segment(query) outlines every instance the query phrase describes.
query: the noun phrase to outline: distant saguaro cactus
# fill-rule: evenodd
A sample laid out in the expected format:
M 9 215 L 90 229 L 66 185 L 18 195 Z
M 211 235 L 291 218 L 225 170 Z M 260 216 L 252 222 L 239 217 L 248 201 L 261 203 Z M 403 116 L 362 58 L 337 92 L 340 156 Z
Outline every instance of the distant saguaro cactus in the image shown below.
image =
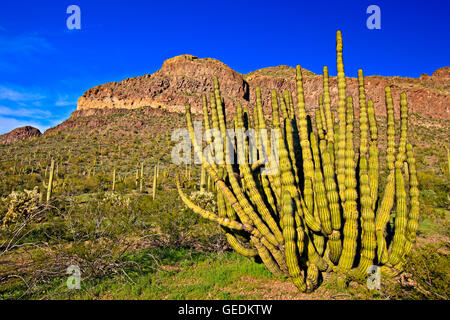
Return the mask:
M 140 188 L 139 190 L 141 194 L 143 191 L 143 182 L 144 176 L 143 178 L 144 172 L 144 165 L 142 161 L 140 169 Z
M 153 187 L 152 193 L 153 199 L 154 201 L 156 198 L 156 192 L 158 180 L 158 173 L 159 169 L 158 166 L 159 165 L 155 166 L 154 170 Z
M 116 170 L 114 167 L 113 171 L 112 182 L 112 191 L 115 191 L 116 179 Z
M 54 174 L 55 166 L 55 162 L 52 158 L 51 163 L 49 174 L 48 184 L 46 185 L 44 181 L 43 184 L 46 189 L 47 189 L 47 193 L 46 202 L 48 203 L 50 200 L 52 195 L 53 187 Z

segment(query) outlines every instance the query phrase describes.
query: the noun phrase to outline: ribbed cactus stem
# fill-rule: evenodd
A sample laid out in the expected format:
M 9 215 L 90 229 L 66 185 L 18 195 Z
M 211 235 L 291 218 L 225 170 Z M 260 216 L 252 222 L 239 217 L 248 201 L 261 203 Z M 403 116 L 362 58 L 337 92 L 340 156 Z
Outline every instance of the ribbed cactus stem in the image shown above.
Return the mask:
M 144 180 L 143 176 L 144 170 L 143 162 L 141 163 L 140 172 L 140 193 L 144 192 L 143 191 L 143 178 Z
M 320 126 L 322 130 L 323 136 L 319 133 L 318 132 L 320 140 L 321 139 L 325 139 L 325 136 L 327 129 L 326 117 L 324 107 L 323 96 L 321 93 L 319 96 L 319 114 L 321 116 L 317 117 L 316 118 L 317 127 L 319 127 Z
M 360 160 L 362 155 L 366 156 L 368 149 L 368 123 L 366 103 L 366 98 L 364 86 L 364 79 L 363 72 L 360 68 L 358 71 L 359 95 L 359 100 L 360 114 L 359 118 L 360 126 Z
M 112 184 L 112 191 L 115 191 L 116 179 L 116 170 L 114 167 L 113 171 Z
M 332 226 L 330 213 L 328 205 L 328 201 L 326 196 L 326 192 L 322 170 L 322 166 L 320 160 L 319 150 L 316 137 L 315 137 L 314 133 L 311 133 L 310 137 L 312 152 L 313 152 L 315 171 L 314 183 L 315 201 L 317 205 L 317 209 L 322 228 L 322 232 L 327 235 L 330 235 L 332 232 Z
M 191 109 L 189 103 L 186 106 L 186 117 L 188 129 L 193 147 L 196 154 L 202 160 L 202 164 L 210 177 L 211 177 L 212 183 L 227 197 L 229 202 L 238 215 L 241 221 L 245 224 L 250 224 L 252 223 L 247 214 L 250 208 L 245 211 L 232 192 L 214 169 L 211 164 L 203 160 L 202 151 L 195 138 L 194 129 L 192 121 Z
M 367 111 L 370 131 L 369 154 L 369 163 L 368 173 L 370 189 L 370 192 L 372 200 L 372 209 L 375 210 L 378 198 L 379 162 L 379 150 L 377 144 L 378 135 L 377 130 L 377 124 L 374 109 L 373 102 L 369 99 L 367 106 Z
M 154 201 L 156 198 L 156 193 L 158 178 L 157 172 L 158 170 L 158 166 L 155 166 L 154 171 L 153 180 L 153 184 L 152 197 Z
M 315 113 L 316 118 L 316 122 L 317 132 L 320 140 L 324 140 L 325 139 L 325 135 L 322 123 L 322 118 L 320 112 L 320 110 L 316 110 Z
M 359 264 L 357 270 L 359 276 L 366 276 L 368 267 L 372 265 L 375 257 L 376 244 L 375 223 L 375 217 L 372 205 L 373 204 L 369 180 L 368 167 L 368 135 L 369 131 L 365 92 L 363 71 L 360 69 L 358 72 L 359 94 L 360 118 L 360 144 L 359 179 L 359 184 L 361 211 L 361 227 L 362 231 L 361 240 L 361 251 Z
M 289 116 L 288 110 L 282 93 L 280 93 L 279 96 L 280 104 L 280 108 L 281 114 L 283 118 L 283 119 L 287 119 Z
M 331 103 L 329 87 L 329 79 L 328 70 L 327 66 L 323 66 L 323 100 L 325 115 L 326 123 L 326 127 L 327 139 L 329 143 L 334 143 L 334 121 L 332 118 L 331 107 Z
M 258 238 L 254 237 L 253 236 L 252 241 L 253 243 L 256 248 L 261 259 L 270 272 L 274 274 L 279 276 L 284 275 L 277 263 L 273 258 L 271 254 L 267 248 L 261 242 Z
M 293 203 L 290 193 L 286 190 L 283 194 L 283 234 L 285 245 L 285 254 L 288 270 L 293 282 L 297 287 L 302 292 L 306 291 L 306 285 L 302 274 L 300 269 L 299 262 L 297 258 L 296 235 L 297 233 L 295 227 Z
M 410 208 L 408 218 L 406 234 L 406 240 L 404 250 L 404 255 L 408 255 L 412 248 L 415 242 L 416 238 L 416 233 L 418 229 L 420 212 L 418 183 L 417 176 L 415 160 L 411 143 L 407 143 L 407 159 L 409 175 L 409 192 L 410 202 L 409 200 Z
M 356 202 L 358 195 L 356 189 L 357 183 L 355 175 L 355 169 L 356 165 L 354 160 L 353 137 L 353 103 L 350 95 L 347 100 L 347 118 L 345 160 L 345 186 L 344 219 L 345 219 L 343 231 L 344 236 L 342 253 L 339 262 L 339 267 L 341 271 L 345 272 L 351 269 L 355 256 L 356 252 L 358 229 L 358 220 L 359 216 Z
M 314 175 L 314 164 L 313 164 L 309 138 L 307 119 L 304 100 L 302 76 L 301 67 L 297 64 L 296 73 L 297 101 L 298 111 L 299 134 L 300 138 L 300 144 L 302 149 L 303 163 L 305 178 L 313 179 Z
M 135 177 L 135 185 L 137 189 L 139 182 L 139 170 L 136 170 Z
M 336 41 L 337 63 L 338 98 L 338 115 L 339 127 L 337 137 L 337 155 L 336 159 L 337 177 L 341 201 L 345 201 L 345 160 L 346 138 L 346 84 L 343 60 L 343 45 L 341 32 L 337 30 Z
M 386 155 L 387 165 L 389 170 L 394 170 L 395 154 L 395 129 L 394 114 L 394 110 L 390 87 L 386 86 L 385 89 L 385 94 L 387 114 L 387 157 Z
M 227 218 L 221 217 L 209 211 L 205 210 L 198 206 L 189 199 L 184 193 L 181 188 L 179 178 L 177 176 L 176 181 L 177 189 L 182 200 L 187 206 L 189 208 L 196 213 L 200 215 L 204 218 L 218 223 L 222 226 L 235 230 L 246 230 L 250 232 L 254 229 L 249 225 L 245 225 L 236 221 L 232 221 Z
M 204 121 L 205 131 L 205 135 L 207 143 L 211 143 L 212 140 L 211 133 L 210 129 L 212 128 L 210 126 L 208 112 L 207 99 L 205 94 L 202 95 L 203 109 Z
M 205 191 L 206 183 L 206 172 L 203 166 L 201 167 L 200 182 L 200 190 L 201 192 Z
M 48 183 L 47 190 L 47 199 L 46 197 L 47 204 L 50 200 L 52 195 L 53 184 L 53 180 L 55 163 L 53 159 L 51 161 L 51 165 L 50 170 Z
M 408 111 L 406 98 L 406 94 L 402 92 L 400 104 L 401 106 L 400 112 L 401 118 L 401 123 L 399 147 L 395 165 L 396 193 L 396 205 L 395 228 L 395 233 L 394 235 L 391 253 L 389 257 L 389 263 L 393 265 L 397 265 L 402 257 L 406 240 L 405 236 L 408 220 L 407 203 L 406 196 L 407 198 L 403 173 L 402 174 L 403 163 L 406 158 L 407 135 L 408 121 Z
M 386 225 L 389 220 L 390 214 L 394 204 L 395 188 L 395 173 L 392 169 L 388 176 L 385 189 L 384 194 L 376 213 L 376 217 L 375 224 L 376 228 L 377 246 L 377 253 L 378 261 L 383 264 L 387 262 L 387 252 L 385 236 L 384 234 Z
M 447 172 L 450 176 L 450 147 L 449 149 L 446 145 L 445 147 L 447 155 L 447 160 L 448 172 Z
M 361 215 L 361 224 L 362 229 L 361 244 L 362 247 L 360 256 L 360 261 L 358 267 L 358 272 L 360 276 L 366 275 L 368 267 L 372 265 L 375 257 L 375 253 L 377 242 L 376 243 L 375 224 L 375 216 L 372 207 L 372 200 L 370 192 L 369 177 L 367 171 L 367 160 L 364 155 L 360 160 L 360 167 L 361 175 L 360 173 Z
M 250 191 L 249 196 L 251 201 L 256 207 L 263 220 L 267 225 L 271 232 L 269 232 L 259 218 L 253 211 L 249 213 L 253 216 L 252 220 L 263 228 L 262 234 L 269 236 L 268 240 L 275 245 L 283 242 L 281 231 L 276 223 L 257 188 L 253 175 L 249 166 L 246 162 L 238 166 L 244 175 L 246 186 Z M 242 107 L 238 104 L 237 119 L 237 125 L 238 131 L 237 136 L 238 154 L 243 152 L 243 147 L 244 145 L 242 128 L 243 124 L 243 118 Z M 241 193 L 243 192 L 236 181 L 233 191 Z M 225 130 L 224 116 L 220 116 L 221 130 Z M 229 167 L 230 182 L 235 179 L 233 172 L 230 172 L 232 169 L 231 163 Z M 251 204 L 244 200 L 246 208 Z M 276 240 L 272 237 L 271 233 L 275 236 Z M 260 231 L 262 230 L 258 227 Z
M 395 164 L 396 201 L 395 231 L 394 237 L 392 245 L 392 249 L 391 253 L 389 257 L 389 264 L 395 265 L 399 263 L 403 253 L 405 242 L 405 235 L 407 224 L 407 215 L 408 217 L 406 198 L 406 193 L 404 179 L 402 172 L 403 163 L 398 159 Z

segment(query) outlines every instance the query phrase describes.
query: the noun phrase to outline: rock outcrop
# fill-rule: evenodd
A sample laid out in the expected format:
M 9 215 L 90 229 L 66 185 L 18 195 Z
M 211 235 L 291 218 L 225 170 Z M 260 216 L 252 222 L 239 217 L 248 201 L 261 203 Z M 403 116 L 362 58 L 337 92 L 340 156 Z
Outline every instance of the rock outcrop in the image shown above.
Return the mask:
M 34 137 L 40 136 L 41 134 L 40 130 L 31 126 L 26 126 L 24 127 L 20 127 L 13 130 L 8 133 L 1 135 L 0 136 L 0 144 L 9 144 Z
M 186 103 L 191 103 L 194 110 L 198 111 L 202 103 L 201 94 L 211 92 L 214 88 L 214 76 L 218 77 L 225 101 L 227 104 L 239 99 L 245 102 L 249 94 L 249 88 L 242 75 L 236 72 L 220 61 L 208 58 L 202 59 L 189 55 L 180 55 L 165 61 L 161 69 L 153 74 L 140 77 L 126 79 L 120 82 L 107 83 L 90 89 L 78 100 L 77 110 L 96 108 L 119 108 L 130 109 L 148 106 L 155 108 L 161 108 L 173 112 L 184 112 Z
M 109 109 L 113 108 L 126 109 L 139 108 L 145 106 L 162 109 L 172 112 L 184 112 L 185 104 L 190 102 L 193 112 L 200 113 L 202 109 L 202 100 L 200 96 L 204 93 L 209 94 L 213 89 L 213 77 L 218 76 L 225 103 L 228 108 L 234 108 L 238 102 L 251 109 L 255 102 L 255 90 L 257 86 L 261 87 L 263 98 L 263 105 L 269 115 L 271 113 L 270 102 L 270 89 L 291 90 L 296 104 L 295 85 L 295 69 L 288 66 L 271 67 L 262 69 L 243 75 L 233 70 L 223 63 L 217 60 L 209 58 L 200 59 L 191 55 L 182 55 L 166 60 L 160 70 L 151 75 L 126 79 L 122 81 L 103 84 L 90 89 L 78 100 L 77 110 L 96 109 Z M 449 120 L 450 90 L 450 66 L 436 70 L 431 76 L 425 74 L 418 78 L 370 76 L 365 78 L 368 99 L 373 99 L 377 115 L 385 115 L 384 87 L 390 85 L 397 113 L 399 109 L 400 92 L 406 91 L 411 112 L 417 113 L 422 116 Z M 303 69 L 306 108 L 310 111 L 317 107 L 319 94 L 322 93 L 322 76 Z M 347 78 L 347 93 L 358 99 L 357 78 Z M 330 87 L 332 99 L 332 107 L 337 105 L 337 82 L 336 77 L 330 77 Z

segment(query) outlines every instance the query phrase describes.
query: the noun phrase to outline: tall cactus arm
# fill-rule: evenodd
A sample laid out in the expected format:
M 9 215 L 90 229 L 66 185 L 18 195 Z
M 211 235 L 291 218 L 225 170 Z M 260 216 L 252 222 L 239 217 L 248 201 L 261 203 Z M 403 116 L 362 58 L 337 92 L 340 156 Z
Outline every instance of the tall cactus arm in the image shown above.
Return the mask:
M 359 214 L 357 208 L 357 193 L 356 189 L 357 183 L 355 175 L 355 169 L 356 165 L 354 160 L 353 137 L 353 111 L 354 113 L 351 95 L 347 100 L 347 116 L 345 162 L 345 186 L 344 219 L 345 219 L 343 231 L 344 240 L 343 241 L 343 248 L 339 263 L 339 268 L 344 272 L 350 270 L 353 264 L 356 252 L 358 231 L 358 222 Z
M 334 143 L 334 125 L 332 117 L 331 108 L 331 103 L 329 87 L 329 79 L 328 70 L 327 66 L 323 66 L 323 100 L 326 122 L 326 129 L 327 139 L 329 143 Z
M 279 95 L 280 104 L 280 108 L 281 114 L 283 118 L 284 119 L 285 119 L 289 118 L 289 114 L 288 111 L 283 94 L 281 92 Z
M 335 175 L 330 154 L 327 148 L 325 141 L 321 141 L 319 145 L 322 157 L 323 164 L 324 180 L 329 207 L 333 231 L 329 238 L 328 242 L 330 246 L 329 257 L 332 262 L 336 264 L 338 261 L 342 250 L 342 246 L 340 237 L 341 221 L 342 221 L 341 214 L 341 207 L 339 201 L 339 196 L 335 179 Z
M 388 85 L 385 89 L 385 94 L 387 114 L 387 157 L 386 155 L 387 165 L 389 170 L 394 170 L 395 166 L 394 167 L 395 157 L 395 132 L 394 111 L 393 102 L 390 88 Z
M 403 163 L 398 159 L 395 164 L 396 198 L 396 205 L 395 228 L 395 232 L 392 245 L 392 250 L 389 256 L 389 262 L 391 265 L 395 265 L 399 263 L 403 253 L 405 242 L 405 233 L 407 225 L 407 214 L 406 193 L 404 179 L 402 172 Z
M 326 192 L 319 154 L 319 149 L 317 144 L 317 140 L 313 132 L 310 136 L 311 145 L 314 159 L 315 172 L 314 188 L 318 214 L 321 224 L 323 233 L 327 235 L 332 234 L 332 226 L 330 213 L 328 205 L 328 201 L 326 196 Z
M 356 270 L 359 276 L 365 276 L 367 273 L 367 268 L 372 265 L 375 255 L 376 246 L 375 221 L 375 217 L 372 205 L 372 201 L 368 171 L 368 160 L 367 156 L 368 150 L 368 121 L 363 71 L 359 68 L 358 72 L 359 94 L 360 118 L 360 147 L 359 151 L 360 155 L 359 168 L 359 187 L 360 195 L 361 217 L 361 227 L 362 231 L 361 238 L 361 246 L 360 259 L 358 267 Z
M 253 257 L 257 255 L 256 249 L 252 248 L 248 248 L 241 243 L 233 233 L 233 231 L 226 227 L 222 226 L 222 230 L 225 234 L 227 241 L 232 248 L 238 253 L 246 257 Z M 217 194 L 217 202 L 218 216 L 223 218 L 227 218 L 232 221 L 237 219 L 237 218 L 232 209 L 226 202 L 223 194 L 219 191 Z
M 378 135 L 377 132 L 377 124 L 374 109 L 373 102 L 369 99 L 367 111 L 370 128 L 369 158 L 369 164 L 368 173 L 370 188 L 370 192 L 372 200 L 372 209 L 375 210 L 378 198 L 379 162 L 379 150 L 377 144 Z
M 406 93 L 401 93 L 401 107 L 400 111 L 401 115 L 401 124 L 399 146 L 398 152 L 395 164 L 396 184 L 396 205 L 395 228 L 395 232 L 392 244 L 392 250 L 389 259 L 389 263 L 393 265 L 397 265 L 402 257 L 406 240 L 405 236 L 408 220 L 407 222 L 408 216 L 406 198 L 407 197 L 403 173 L 402 174 L 403 163 L 406 158 L 407 139 L 408 117 L 408 111 L 406 97 Z
M 419 195 L 418 184 L 415 161 L 412 145 L 409 142 L 407 145 L 407 157 L 409 176 L 409 186 L 410 208 L 406 232 L 406 239 L 404 251 L 405 256 L 409 254 L 415 242 L 416 238 L 416 233 L 418 229 L 420 212 L 419 201 Z
M 227 218 L 224 218 L 217 215 L 200 207 L 192 202 L 184 193 L 182 189 L 180 183 L 178 175 L 176 179 L 176 184 L 178 192 L 182 201 L 184 202 L 186 206 L 194 212 L 200 215 L 204 218 L 208 220 L 216 222 L 222 226 L 235 230 L 244 230 L 250 232 L 254 231 L 252 226 L 243 224 L 237 221 L 233 221 Z
M 295 227 L 293 203 L 290 193 L 286 190 L 283 194 L 283 233 L 285 244 L 285 254 L 288 270 L 293 282 L 297 287 L 302 292 L 306 291 L 306 285 L 302 274 L 300 269 L 299 262 L 297 257 L 296 236 L 297 233 Z
M 360 261 L 357 270 L 358 276 L 363 276 L 367 274 L 367 268 L 372 265 L 375 257 L 375 252 L 377 244 L 375 230 L 375 216 L 372 207 L 372 199 L 370 193 L 369 179 L 367 171 L 367 160 L 365 156 L 360 157 L 360 171 L 362 172 L 360 175 L 360 193 L 361 197 L 360 201 L 361 205 L 361 225 L 362 229 L 361 242 L 362 249 L 360 255 Z
M 297 64 L 296 73 L 297 103 L 298 109 L 298 122 L 300 141 L 302 152 L 303 168 L 305 180 L 304 188 L 305 198 L 305 202 L 309 211 L 313 212 L 312 185 L 314 178 L 314 167 L 310 145 L 308 129 L 307 118 L 305 107 L 304 97 L 303 90 L 303 85 L 301 67 Z
M 272 256 L 269 251 L 261 242 L 258 238 L 254 237 L 252 237 L 252 242 L 258 252 L 259 255 L 261 259 L 269 271 L 275 275 L 279 275 L 280 276 L 284 275 L 284 274 Z
M 384 195 L 378 208 L 376 214 L 375 227 L 376 225 L 377 249 L 377 255 L 379 263 L 386 263 L 388 258 L 387 255 L 387 251 L 385 237 L 384 233 L 386 225 L 389 220 L 390 214 L 394 204 L 395 188 L 395 173 L 393 169 L 388 176 Z
M 195 152 L 200 159 L 202 159 L 202 164 L 214 183 L 224 195 L 228 200 L 230 204 L 233 208 L 239 217 L 242 222 L 247 225 L 251 225 L 253 224 L 248 215 L 248 211 L 253 210 L 251 207 L 244 210 L 243 208 L 236 198 L 232 191 L 228 187 L 224 181 L 220 178 L 218 174 L 208 162 L 203 161 L 202 152 L 200 147 L 197 143 L 195 138 L 191 112 L 189 103 L 186 106 L 186 117 L 188 129 L 193 147 Z M 262 236 L 258 229 L 255 229 L 255 233 L 260 237 Z
M 341 201 L 345 201 L 345 160 L 346 138 L 346 85 L 343 60 L 343 48 L 342 35 L 340 31 L 337 31 L 336 40 L 337 64 L 338 95 L 338 114 L 339 128 L 337 132 L 337 155 L 336 159 L 337 179 Z
M 53 181 L 54 172 L 55 164 L 54 160 L 52 159 L 51 161 L 51 165 L 49 177 L 47 188 L 47 196 L 46 198 L 47 204 L 50 200 L 52 195 Z
M 275 245 L 283 242 L 282 234 L 280 229 L 270 212 L 257 188 L 251 169 L 247 163 L 243 163 L 239 166 L 244 176 L 246 186 L 250 191 L 250 198 L 252 202 L 258 210 L 258 212 L 273 234 L 277 241 L 270 241 Z M 238 104 L 237 117 L 237 144 L 238 154 L 243 154 L 243 147 L 244 145 L 242 128 L 243 124 L 243 118 L 242 107 Z M 221 120 L 221 126 L 222 130 L 225 130 L 225 126 L 224 117 L 219 115 Z M 253 210 L 252 215 L 256 219 L 255 223 L 260 220 L 257 214 Z M 236 192 L 242 192 L 242 191 L 237 184 L 235 188 L 232 189 Z M 251 207 L 251 206 L 248 202 L 248 206 Z M 231 176 L 230 179 L 234 179 Z

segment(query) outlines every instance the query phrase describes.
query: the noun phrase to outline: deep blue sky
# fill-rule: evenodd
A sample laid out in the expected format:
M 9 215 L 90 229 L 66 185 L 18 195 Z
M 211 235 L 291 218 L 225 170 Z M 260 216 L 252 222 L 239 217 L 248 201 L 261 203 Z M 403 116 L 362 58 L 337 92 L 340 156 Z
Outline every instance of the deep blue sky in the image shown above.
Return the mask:
M 437 68 L 450 65 L 450 18 L 450 1 L 444 0 L 413 1 L 397 0 L 322 1 L 280 0 L 166 1 L 79 1 L 40 1 L 2 0 L 0 4 L 0 134 L 27 123 L 36 126 L 42 130 L 60 123 L 76 109 L 76 101 L 87 89 L 99 84 L 154 72 L 159 69 L 165 59 L 181 54 L 191 54 L 201 57 L 211 57 L 221 60 L 235 70 L 244 73 L 268 66 L 301 64 L 304 68 L 320 74 L 323 66 L 328 65 L 332 75 L 336 75 L 335 56 L 335 33 L 338 28 L 343 32 L 345 70 L 347 75 L 356 76 L 357 68 L 363 68 L 366 75 L 402 76 L 417 77 L 424 73 L 430 74 Z M 76 3 L 81 9 L 81 30 L 68 30 L 66 26 L 66 7 Z M 381 30 L 366 29 L 366 7 L 376 3 L 381 9 Z

